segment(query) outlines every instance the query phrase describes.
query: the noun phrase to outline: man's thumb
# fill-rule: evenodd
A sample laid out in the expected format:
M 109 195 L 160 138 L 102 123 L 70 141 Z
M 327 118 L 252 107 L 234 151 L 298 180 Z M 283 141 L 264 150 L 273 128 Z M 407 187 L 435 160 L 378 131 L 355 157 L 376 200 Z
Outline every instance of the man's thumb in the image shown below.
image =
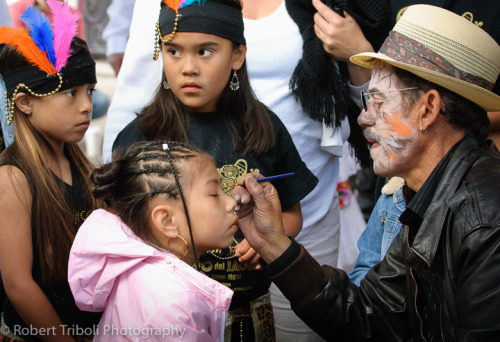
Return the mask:
M 264 191 L 264 189 L 261 184 L 258 183 L 255 178 L 251 175 L 245 179 L 245 186 L 247 190 L 250 194 L 253 197 L 254 201 L 258 201 L 258 199 L 263 199 L 266 197 Z
M 257 182 L 253 176 L 248 177 L 245 181 L 247 191 L 251 194 L 255 203 L 257 207 L 264 201 L 269 201 L 273 207 L 280 205 L 278 194 L 275 188 L 269 183 L 261 183 Z

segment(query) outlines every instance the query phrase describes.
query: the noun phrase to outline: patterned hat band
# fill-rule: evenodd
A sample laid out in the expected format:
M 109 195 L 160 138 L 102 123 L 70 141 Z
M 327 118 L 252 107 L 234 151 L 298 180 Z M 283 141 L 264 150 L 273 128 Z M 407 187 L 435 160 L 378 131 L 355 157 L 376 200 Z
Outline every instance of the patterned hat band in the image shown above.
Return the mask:
M 436 72 L 465 81 L 491 91 L 494 86 L 494 82 L 487 81 L 486 79 L 459 69 L 456 67 L 444 57 L 427 47 L 402 33 L 392 30 L 388 37 L 378 52 L 399 62 Z
M 394 27 L 378 53 L 368 52 L 358 54 L 350 57 L 350 61 L 355 64 L 372 69 L 377 62 L 382 62 L 407 71 L 421 78 L 431 82 L 451 91 L 473 102 L 487 111 L 500 111 L 500 96 L 491 91 L 500 73 L 500 45 L 486 32 L 470 21 L 454 13 L 439 7 L 420 4 L 409 6 Z

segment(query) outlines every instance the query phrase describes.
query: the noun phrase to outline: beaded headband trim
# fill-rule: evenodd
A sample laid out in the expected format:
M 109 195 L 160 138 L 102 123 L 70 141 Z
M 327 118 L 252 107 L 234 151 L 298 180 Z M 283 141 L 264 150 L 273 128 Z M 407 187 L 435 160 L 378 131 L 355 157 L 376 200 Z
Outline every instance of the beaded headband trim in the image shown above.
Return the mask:
M 242 13 L 238 8 L 211 1 L 198 0 L 198 1 L 179 1 L 182 3 L 176 8 L 169 3 L 170 1 L 162 2 L 162 6 L 160 10 L 159 20 L 156 24 L 155 39 L 155 46 L 153 59 L 157 60 L 160 50 L 159 41 L 168 44 L 174 39 L 176 32 L 197 32 L 211 34 L 230 40 L 236 43 L 245 45 L 244 28 Z M 197 7 L 193 4 L 196 2 L 200 3 Z M 169 35 L 165 40 L 164 35 Z
M 83 51 L 68 58 L 66 65 L 62 70 L 55 75 L 50 75 L 41 70 L 37 67 L 31 65 L 18 69 L 6 74 L 4 78 L 6 89 L 4 94 L 7 122 L 8 126 L 12 122 L 15 103 L 14 99 L 18 92 L 23 92 L 28 93 L 33 96 L 40 97 L 50 96 L 58 92 L 86 84 L 92 84 L 97 83 L 95 61 L 89 51 Z M 8 103 L 10 98 L 10 104 Z

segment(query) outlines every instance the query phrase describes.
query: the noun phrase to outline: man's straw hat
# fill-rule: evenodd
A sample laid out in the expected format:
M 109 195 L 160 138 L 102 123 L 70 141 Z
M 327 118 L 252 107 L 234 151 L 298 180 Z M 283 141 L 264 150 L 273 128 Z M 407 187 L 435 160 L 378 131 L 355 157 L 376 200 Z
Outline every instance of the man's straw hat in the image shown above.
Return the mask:
M 371 69 L 377 61 L 382 61 L 398 68 L 406 70 L 420 77 L 452 91 L 475 103 L 487 111 L 500 111 L 500 96 L 491 92 L 500 72 L 500 46 L 483 30 L 463 17 L 438 7 L 427 5 L 413 5 L 408 8 L 398 21 L 380 49 L 378 53 L 362 53 L 349 58 L 354 63 Z

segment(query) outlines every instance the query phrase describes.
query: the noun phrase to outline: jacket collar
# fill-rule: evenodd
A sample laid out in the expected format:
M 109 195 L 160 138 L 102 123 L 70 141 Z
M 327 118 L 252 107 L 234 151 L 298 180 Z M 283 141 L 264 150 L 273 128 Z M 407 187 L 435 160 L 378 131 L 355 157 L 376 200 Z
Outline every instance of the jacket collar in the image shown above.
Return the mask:
M 431 267 L 435 256 L 446 217 L 450 207 L 450 202 L 464 176 L 474 163 L 480 157 L 480 152 L 479 148 L 480 142 L 471 137 L 467 136 L 458 144 L 456 150 L 451 157 L 441 180 L 438 185 L 431 203 L 428 208 L 421 225 L 410 248 L 412 253 L 424 261 L 428 267 Z

